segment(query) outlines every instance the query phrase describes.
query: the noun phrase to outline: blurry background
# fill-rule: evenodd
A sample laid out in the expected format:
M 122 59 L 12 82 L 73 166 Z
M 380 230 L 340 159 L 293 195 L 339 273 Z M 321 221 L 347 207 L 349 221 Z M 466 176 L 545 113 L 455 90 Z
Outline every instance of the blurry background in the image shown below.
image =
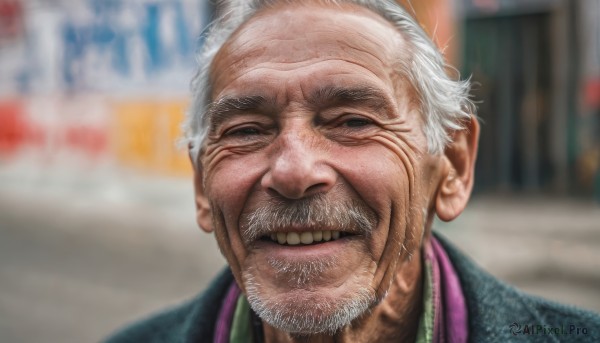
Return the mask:
M 185 152 L 177 150 L 174 143 L 179 134 L 179 124 L 189 101 L 189 81 L 195 69 L 194 53 L 202 43 L 200 33 L 215 11 L 210 2 L 197 0 L 0 0 L 0 342 L 78 342 L 97 341 L 124 323 L 190 297 L 199 292 L 224 264 L 211 236 L 201 234 L 195 225 L 191 173 Z M 495 276 L 533 293 L 600 312 L 600 48 L 600 0 L 420 0 L 407 4 L 463 76 L 472 76 L 482 127 L 475 194 L 467 211 L 457 221 L 435 225 Z

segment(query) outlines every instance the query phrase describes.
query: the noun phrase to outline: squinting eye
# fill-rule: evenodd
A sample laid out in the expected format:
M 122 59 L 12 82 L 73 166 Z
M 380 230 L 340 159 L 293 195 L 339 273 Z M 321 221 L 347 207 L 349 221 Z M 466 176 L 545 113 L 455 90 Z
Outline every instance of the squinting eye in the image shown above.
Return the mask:
M 256 135 L 260 134 L 260 130 L 254 127 L 242 127 L 240 128 L 232 129 L 225 134 L 228 136 L 245 136 Z
M 356 118 L 353 119 L 345 120 L 343 124 L 347 127 L 353 128 L 366 126 L 372 123 L 371 122 L 371 121 L 366 119 Z

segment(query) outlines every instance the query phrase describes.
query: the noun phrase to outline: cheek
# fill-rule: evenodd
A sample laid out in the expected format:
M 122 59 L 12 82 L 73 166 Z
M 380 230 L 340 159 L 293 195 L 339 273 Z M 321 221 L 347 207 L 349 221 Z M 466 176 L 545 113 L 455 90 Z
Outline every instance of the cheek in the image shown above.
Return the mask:
M 382 270 L 395 266 L 395 257 L 406 252 L 401 251 L 402 247 L 412 253 L 418 248 L 423 227 L 423 194 L 420 180 L 425 177 L 422 172 L 422 153 L 414 148 L 417 144 L 411 139 L 401 137 L 388 131 L 384 131 L 370 137 L 371 143 L 359 146 L 346 148 L 336 152 L 336 157 L 340 172 L 348 183 L 358 194 L 379 216 L 378 227 L 370 244 L 370 250 Z
M 259 184 L 260 179 L 268 162 L 263 158 L 261 154 L 238 154 L 226 149 L 220 149 L 207 157 L 203 162 L 206 166 L 206 175 L 204 182 L 207 189 L 207 194 L 210 201 L 218 206 L 223 212 L 229 223 L 232 216 L 238 214 L 252 188 Z
M 204 181 L 207 188 L 207 195 L 211 204 L 217 238 L 220 247 L 228 260 L 234 258 L 240 262 L 247 255 L 241 239 L 238 225 L 240 215 L 246 205 L 249 195 L 253 193 L 253 189 L 259 185 L 263 170 L 264 163 L 258 155 L 231 155 L 212 165 Z M 232 266 L 233 261 L 229 261 Z
M 336 168 L 347 182 L 367 203 L 382 216 L 388 215 L 393 203 L 407 199 L 413 192 L 415 176 L 418 172 L 419 166 L 419 160 L 417 152 L 413 150 L 409 144 L 404 142 L 393 135 L 385 132 L 381 132 L 368 138 L 369 142 L 358 146 L 344 147 L 336 150 L 331 156 Z
M 359 149 L 354 148 L 347 152 L 338 154 L 338 160 L 342 160 L 351 161 L 345 163 L 339 162 L 339 169 L 344 178 L 366 203 L 370 206 L 381 216 L 387 215 L 392 202 L 396 200 L 407 188 L 407 174 L 405 168 L 385 149 L 375 146 L 366 146 Z
M 365 204 L 375 211 L 379 220 L 377 230 L 373 233 L 374 237 L 369 244 L 375 260 L 379 259 L 385 247 L 392 224 L 398 225 L 397 221 L 392 221 L 392 216 L 399 212 L 404 213 L 408 203 L 410 186 L 409 181 L 409 173 L 399 157 L 393 151 L 378 143 L 354 147 L 350 147 L 336 151 L 334 162 L 339 173 L 349 186 Z

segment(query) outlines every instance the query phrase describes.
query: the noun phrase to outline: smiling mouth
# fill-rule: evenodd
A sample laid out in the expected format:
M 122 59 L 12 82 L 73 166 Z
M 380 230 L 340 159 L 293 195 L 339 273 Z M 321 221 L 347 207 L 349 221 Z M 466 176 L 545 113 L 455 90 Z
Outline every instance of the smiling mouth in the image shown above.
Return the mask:
M 324 243 L 342 238 L 349 235 L 348 233 L 336 230 L 325 230 L 323 231 L 315 231 L 293 232 L 279 232 L 268 235 L 262 237 L 262 240 L 272 241 L 280 245 L 294 246 L 299 245 L 311 245 Z

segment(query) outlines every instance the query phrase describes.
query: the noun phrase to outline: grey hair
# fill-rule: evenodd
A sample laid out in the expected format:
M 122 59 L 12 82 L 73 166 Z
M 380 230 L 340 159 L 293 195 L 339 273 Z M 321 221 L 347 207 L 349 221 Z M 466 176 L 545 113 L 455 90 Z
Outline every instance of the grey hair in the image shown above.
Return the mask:
M 364 7 L 378 14 L 390 22 L 402 35 L 408 46 L 409 58 L 398 61 L 398 72 L 407 79 L 418 97 L 416 101 L 425 123 L 423 130 L 428 143 L 428 152 L 432 154 L 442 153 L 445 147 L 452 140 L 449 132 L 463 129 L 464 122 L 468 121 L 475 112 L 475 108 L 469 97 L 470 87 L 470 80 L 453 80 L 446 72 L 450 67 L 436 46 L 417 22 L 408 12 L 393 0 L 320 0 L 321 3 L 330 5 L 353 4 Z M 204 45 L 198 57 L 199 67 L 191 83 L 193 100 L 183 125 L 183 142 L 189 146 L 194 163 L 197 163 L 199 151 L 208 131 L 205 114 L 211 101 L 211 90 L 210 70 L 214 57 L 233 32 L 262 9 L 282 2 L 297 3 L 303 0 L 221 0 L 218 6 L 219 16 L 206 31 Z

